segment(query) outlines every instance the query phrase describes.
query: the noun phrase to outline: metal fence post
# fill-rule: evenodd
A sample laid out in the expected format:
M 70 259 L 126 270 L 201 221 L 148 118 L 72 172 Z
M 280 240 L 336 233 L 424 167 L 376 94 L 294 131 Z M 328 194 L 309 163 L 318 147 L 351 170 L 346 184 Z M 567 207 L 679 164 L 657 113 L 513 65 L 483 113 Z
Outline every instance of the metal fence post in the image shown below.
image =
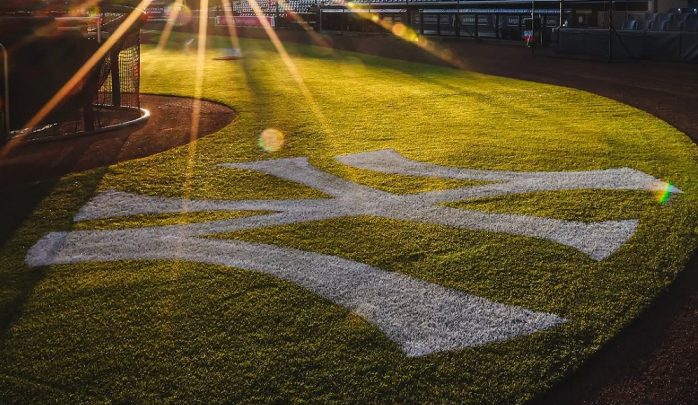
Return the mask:
M 112 97 L 112 105 L 116 107 L 121 107 L 121 85 L 119 63 L 119 47 L 115 47 L 115 49 L 110 54 L 111 81 Z
M 609 0 L 609 12 L 608 43 L 608 62 L 612 62 L 614 57 L 613 52 L 613 43 L 614 25 L 614 7 L 615 5 L 613 0 Z
M 499 14 L 495 14 L 495 37 L 496 39 L 500 39 L 500 16 Z
M 4 90 L 3 101 L 4 115 L 3 124 L 5 135 L 4 133 L 5 140 L 9 139 L 11 129 L 10 122 L 10 109 L 9 86 L 9 56 L 6 47 L 0 42 L 0 50 L 2 51 L 3 61 Z
M 559 14 L 560 12 L 559 19 L 559 26 L 561 29 L 564 23 L 564 0 L 560 0 L 559 7 Z

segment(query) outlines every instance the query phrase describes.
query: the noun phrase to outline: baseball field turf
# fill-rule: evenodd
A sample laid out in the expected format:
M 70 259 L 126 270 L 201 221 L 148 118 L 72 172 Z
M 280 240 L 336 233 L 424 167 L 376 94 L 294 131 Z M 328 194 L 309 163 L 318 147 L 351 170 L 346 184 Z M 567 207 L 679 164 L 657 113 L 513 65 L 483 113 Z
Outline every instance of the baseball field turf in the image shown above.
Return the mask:
M 168 152 L 2 192 L 0 235 L 0 396 L 12 402 L 197 402 L 422 402 L 517 403 L 533 398 L 575 368 L 639 314 L 679 273 L 698 244 L 698 149 L 684 134 L 649 114 L 605 98 L 577 90 L 304 45 L 287 44 L 289 64 L 268 41 L 242 40 L 242 60 L 214 61 L 227 39 L 211 36 L 199 94 L 234 108 L 238 119 L 219 132 Z M 177 36 L 168 50 L 144 49 L 142 64 L 142 92 L 193 97 L 197 92 L 197 54 L 181 50 L 186 38 Z

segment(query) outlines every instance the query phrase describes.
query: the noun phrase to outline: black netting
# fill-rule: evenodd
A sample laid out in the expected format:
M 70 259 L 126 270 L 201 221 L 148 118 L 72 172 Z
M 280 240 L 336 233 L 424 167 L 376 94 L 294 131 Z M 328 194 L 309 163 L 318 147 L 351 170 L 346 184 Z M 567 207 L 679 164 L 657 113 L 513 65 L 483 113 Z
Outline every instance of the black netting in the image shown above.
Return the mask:
M 127 113 L 131 109 L 135 114 L 139 113 L 140 104 L 139 99 L 140 75 L 140 40 L 138 32 L 129 35 L 125 38 L 106 56 L 102 62 L 97 75 L 98 90 L 94 101 L 95 109 L 95 124 L 97 128 L 114 124 L 114 110 L 121 110 Z
M 104 59 L 98 77 L 99 89 L 95 103 L 104 106 L 109 106 L 139 108 L 138 93 L 140 74 L 140 43 L 138 30 L 125 36 Z M 124 20 L 124 14 L 111 12 L 103 14 L 103 29 L 108 32 L 115 29 Z M 118 92 L 112 91 L 118 84 Z M 114 60 L 118 66 L 114 65 Z

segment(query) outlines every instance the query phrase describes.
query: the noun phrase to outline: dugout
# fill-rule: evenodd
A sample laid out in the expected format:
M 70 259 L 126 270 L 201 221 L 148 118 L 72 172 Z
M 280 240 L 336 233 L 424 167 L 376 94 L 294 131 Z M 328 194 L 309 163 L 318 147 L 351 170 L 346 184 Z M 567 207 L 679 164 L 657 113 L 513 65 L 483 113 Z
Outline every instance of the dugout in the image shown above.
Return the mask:
M 503 1 L 465 1 L 461 2 L 449 1 L 440 2 L 414 1 L 408 3 L 376 2 L 369 4 L 365 2 L 357 2 L 349 9 L 342 6 L 329 5 L 320 9 L 320 30 L 331 31 L 383 32 L 382 22 L 387 22 L 388 27 L 399 22 L 408 25 L 416 32 L 423 35 L 461 38 L 522 40 L 525 19 L 533 15 L 543 23 L 542 34 L 547 43 L 552 37 L 553 28 L 558 27 L 563 19 L 571 19 L 576 10 L 565 7 L 558 1 L 540 1 L 534 8 L 530 7 L 532 3 L 519 0 L 505 0 Z
M 563 26 L 556 30 L 557 41 L 556 50 L 561 53 L 582 54 L 611 60 L 616 59 L 649 59 L 698 63 L 698 9 L 684 8 L 667 10 L 663 12 L 656 12 L 637 10 L 636 2 L 629 0 L 625 2 L 610 1 L 596 2 L 586 1 L 585 3 L 604 8 L 598 10 L 598 25 L 590 27 L 579 27 Z
M 9 8 L 0 9 L 0 46 L 2 61 L 0 88 L 2 109 L 1 116 L 0 143 L 20 136 L 26 139 L 43 139 L 80 134 L 99 132 L 147 119 L 147 112 L 140 109 L 139 96 L 140 74 L 140 44 L 139 29 L 144 20 L 140 18 L 113 42 L 109 40 L 131 13 L 142 13 L 129 7 L 102 3 L 98 9 L 94 8 L 78 15 L 62 12 L 60 8 L 43 9 Z M 66 90 L 58 103 L 46 114 L 38 114 L 62 89 Z M 70 87 L 64 87 L 86 63 L 90 68 Z M 98 60 L 91 57 L 108 42 L 114 43 Z

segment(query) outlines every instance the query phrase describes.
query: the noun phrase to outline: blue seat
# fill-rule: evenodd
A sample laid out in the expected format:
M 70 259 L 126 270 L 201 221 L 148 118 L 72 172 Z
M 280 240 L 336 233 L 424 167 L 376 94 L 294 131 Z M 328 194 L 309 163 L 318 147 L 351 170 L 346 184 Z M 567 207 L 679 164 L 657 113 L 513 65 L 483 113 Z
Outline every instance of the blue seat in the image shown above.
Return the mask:
M 638 26 L 638 21 L 634 19 L 627 19 L 623 24 L 621 28 L 623 30 L 636 30 Z
M 635 30 L 641 31 L 645 31 L 649 29 L 649 26 L 652 21 L 648 19 L 645 19 L 641 20 L 637 20 L 637 22 Z
M 687 14 L 687 16 L 684 20 L 683 30 L 689 32 L 698 32 L 698 14 Z
M 654 18 L 650 24 L 649 29 L 651 31 L 665 31 L 668 25 L 672 15 L 659 13 L 660 14 L 656 14 Z
M 673 14 L 667 24 L 665 28 L 665 31 L 674 31 L 672 32 L 680 31 L 682 30 L 684 22 L 684 15 L 680 14 Z

